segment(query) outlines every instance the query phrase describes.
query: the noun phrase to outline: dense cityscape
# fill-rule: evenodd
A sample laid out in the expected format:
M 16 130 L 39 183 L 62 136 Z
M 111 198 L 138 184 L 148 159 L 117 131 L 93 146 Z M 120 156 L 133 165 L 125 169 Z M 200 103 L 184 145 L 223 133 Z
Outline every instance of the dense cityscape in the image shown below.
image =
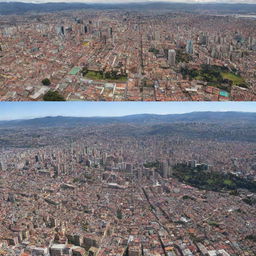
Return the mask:
M 227 100 L 242 101 L 251 101 L 256 99 L 256 29 L 256 16 L 248 12 L 242 14 L 205 11 L 191 12 L 189 6 L 184 10 L 173 10 L 161 8 L 141 10 L 120 8 L 116 9 L 65 10 L 56 12 L 26 12 L 22 14 L 0 15 L 0 100 L 14 101 L 33 100 L 75 100 L 142 101 L 223 101 Z
M 256 103 L 256 0 L 121 0 L 31 0 L 0 0 L 0 256 L 256 256 Z
M 142 115 L 117 118 L 86 118 L 52 117 L 0 122 L 0 255 L 41 256 L 81 255 L 144 256 L 156 255 L 181 256 L 203 255 L 208 256 L 253 256 L 256 252 L 255 220 L 256 212 L 256 155 L 255 146 L 256 140 L 255 113 L 212 113 L 206 112 L 181 115 L 158 116 L 152 115 Z

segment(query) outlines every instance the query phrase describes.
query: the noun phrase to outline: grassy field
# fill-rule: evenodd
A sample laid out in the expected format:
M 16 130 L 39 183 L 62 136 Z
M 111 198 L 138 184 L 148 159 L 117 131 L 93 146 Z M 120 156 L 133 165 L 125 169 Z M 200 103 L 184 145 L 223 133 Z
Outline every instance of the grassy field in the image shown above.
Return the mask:
M 228 179 L 225 179 L 223 182 L 223 184 L 230 186 L 234 184 L 233 183 L 232 180 Z
M 232 73 L 228 72 L 229 73 L 225 72 L 222 72 L 221 74 L 223 78 L 223 79 L 227 79 L 231 81 L 232 81 L 233 85 L 235 85 L 239 86 L 244 85 L 246 84 L 245 80 L 241 77 Z
M 86 77 L 94 80 L 103 80 L 103 76 L 98 72 L 92 71 L 88 71 L 86 75 Z
M 87 78 L 94 80 L 101 80 L 112 81 L 125 82 L 127 81 L 127 77 L 125 76 L 119 76 L 116 78 L 108 78 L 104 77 L 104 75 L 99 72 L 93 71 L 88 71 L 85 76 Z
M 114 80 L 115 79 L 110 80 L 112 79 L 106 79 L 109 80 L 114 81 L 125 82 L 129 79 L 128 78 L 124 76 L 120 77 L 119 78 Z

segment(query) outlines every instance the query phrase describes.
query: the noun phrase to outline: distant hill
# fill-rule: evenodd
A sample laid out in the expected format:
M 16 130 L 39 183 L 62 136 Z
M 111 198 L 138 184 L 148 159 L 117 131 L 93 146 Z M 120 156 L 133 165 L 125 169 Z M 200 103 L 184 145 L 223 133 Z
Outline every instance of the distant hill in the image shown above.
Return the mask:
M 83 3 L 48 3 L 36 4 L 32 3 L 14 2 L 1 2 L 0 5 L 0 14 L 3 15 L 20 14 L 24 14 L 30 12 L 39 12 L 37 13 L 44 12 L 54 12 L 68 10 L 72 10 L 88 8 L 88 5 Z
M 193 113 L 180 114 L 158 115 L 152 114 L 148 114 L 132 115 L 120 117 L 65 117 L 61 116 L 37 118 L 25 120 L 0 121 L 0 127 L 29 127 L 55 127 L 80 126 L 110 124 L 123 124 L 127 123 L 141 125 L 149 125 L 177 123 L 184 122 L 186 123 L 191 122 L 214 123 L 230 124 L 234 123 L 242 125 L 243 123 L 255 125 L 256 123 L 256 113 L 232 112 L 191 112 Z
M 69 10 L 94 9 L 119 9 L 154 10 L 158 9 L 159 10 L 164 9 L 162 10 L 178 11 L 193 12 L 208 11 L 222 13 L 256 13 L 256 4 L 223 4 L 217 3 L 195 4 L 177 3 L 155 2 L 128 3 L 104 4 L 82 3 L 43 3 L 39 4 L 18 2 L 0 2 L 0 15 L 19 14 L 23 14 L 31 12 L 35 13 L 49 12 L 53 12 Z
M 0 121 L 0 147 L 29 147 L 50 145 L 53 143 L 61 143 L 71 137 L 75 139 L 85 136 L 95 136 L 101 138 L 119 138 L 126 137 L 142 139 L 142 141 L 147 137 L 171 137 L 176 139 L 185 138 L 189 140 L 214 141 L 230 141 L 256 143 L 256 113 L 226 112 L 192 112 L 194 113 L 164 115 L 144 114 L 119 117 L 65 117 L 61 116 L 37 118 L 25 120 Z M 45 135 L 49 136 L 49 140 L 41 139 L 45 137 Z M 31 138 L 36 138 L 36 140 L 31 140 Z M 41 141 L 41 145 L 38 141 Z

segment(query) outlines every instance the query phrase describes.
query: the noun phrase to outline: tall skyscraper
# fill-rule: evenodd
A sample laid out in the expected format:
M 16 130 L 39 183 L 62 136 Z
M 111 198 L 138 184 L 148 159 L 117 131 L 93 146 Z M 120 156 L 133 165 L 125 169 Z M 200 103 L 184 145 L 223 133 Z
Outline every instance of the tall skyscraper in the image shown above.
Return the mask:
M 113 34 L 113 30 L 111 26 L 108 31 L 110 39 L 111 37 L 112 39 Z
M 174 49 L 170 49 L 169 51 L 168 49 L 168 61 L 169 65 L 174 66 L 175 66 L 176 62 L 176 51 Z
M 164 178 L 168 178 L 169 174 L 169 170 L 168 161 L 164 160 L 166 161 L 162 161 L 160 164 L 160 175 Z
M 193 41 L 192 40 L 188 40 L 187 43 L 186 48 L 186 52 L 189 54 L 193 54 L 194 52 Z
M 65 35 L 63 34 L 65 34 L 64 26 L 61 26 L 61 34 Z
M 0 171 L 6 171 L 7 167 L 3 160 L 0 160 Z
M 159 31 L 155 31 L 155 39 L 156 41 L 160 41 L 160 32 Z
M 63 36 L 65 34 L 64 27 L 65 26 L 57 26 L 56 29 L 57 34 Z
M 207 45 L 208 43 L 208 37 L 206 33 L 202 32 L 199 34 L 199 44 L 202 45 Z
M 86 26 L 84 26 L 84 33 L 87 33 L 88 31 L 88 27 Z

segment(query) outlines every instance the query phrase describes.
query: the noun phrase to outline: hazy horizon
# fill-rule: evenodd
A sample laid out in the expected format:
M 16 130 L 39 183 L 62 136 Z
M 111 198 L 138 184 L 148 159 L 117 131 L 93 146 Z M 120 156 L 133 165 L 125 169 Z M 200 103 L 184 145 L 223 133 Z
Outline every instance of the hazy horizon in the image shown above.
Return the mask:
M 26 119 L 41 118 L 49 116 L 56 117 L 56 116 L 75 117 L 117 117 L 142 114 L 155 114 L 159 115 L 178 114 L 182 114 L 196 112 L 247 112 L 256 113 L 256 103 L 252 102 L 176 102 L 102 102 L 21 102 L 17 103 L 13 102 L 0 102 L 0 121 L 5 121 L 21 119 Z
M 244 111 L 223 111 L 219 110 L 221 111 L 194 111 L 182 113 L 161 114 L 151 113 L 144 113 L 132 114 L 116 116 L 108 115 L 110 116 L 79 116 L 61 115 L 50 115 L 33 117 L 21 118 L 6 120 L 2 120 L 0 119 L 1 122 L 5 122 L 23 120 L 31 120 L 35 119 L 52 118 L 62 117 L 65 118 L 112 118 L 125 117 L 141 115 L 154 115 L 161 116 L 176 115 L 180 115 L 198 113 L 249 113 L 253 114 L 256 113 L 256 112 Z

